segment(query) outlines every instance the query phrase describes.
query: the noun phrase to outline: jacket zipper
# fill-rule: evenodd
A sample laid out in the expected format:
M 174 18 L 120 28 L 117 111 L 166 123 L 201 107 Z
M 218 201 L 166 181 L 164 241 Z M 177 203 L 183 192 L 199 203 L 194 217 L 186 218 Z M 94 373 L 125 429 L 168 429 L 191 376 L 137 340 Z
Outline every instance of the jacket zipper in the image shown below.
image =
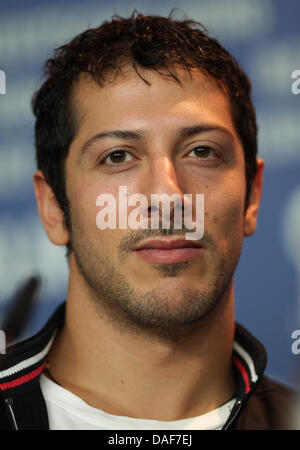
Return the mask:
M 239 413 L 240 410 L 242 405 L 242 401 L 243 400 L 239 399 L 234 406 L 231 412 L 231 416 L 228 420 L 228 421 L 224 426 L 222 429 L 223 430 L 227 430 L 235 419 Z
M 5 399 L 5 403 L 9 416 L 10 414 L 11 421 L 13 425 L 13 429 L 16 430 L 18 430 L 18 428 L 15 417 L 12 406 L 13 404 L 13 399 L 10 397 L 6 398 Z

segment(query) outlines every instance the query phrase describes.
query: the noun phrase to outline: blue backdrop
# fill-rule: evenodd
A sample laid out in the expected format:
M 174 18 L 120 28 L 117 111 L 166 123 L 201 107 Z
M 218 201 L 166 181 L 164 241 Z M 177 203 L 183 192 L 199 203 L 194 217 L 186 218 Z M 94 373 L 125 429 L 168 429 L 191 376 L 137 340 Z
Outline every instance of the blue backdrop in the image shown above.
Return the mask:
M 34 1 L 0 0 L 0 69 L 6 73 L 6 94 L 0 96 L 0 313 L 3 318 L 8 309 L 9 301 L 22 280 L 35 273 L 41 275 L 43 283 L 34 311 L 23 338 L 37 332 L 53 310 L 66 296 L 68 270 L 64 255 L 65 251 L 50 244 L 40 223 L 36 208 L 32 184 L 32 175 L 35 168 L 33 138 L 34 123 L 30 108 L 30 97 L 39 84 L 42 65 L 53 49 L 88 27 L 97 25 L 114 14 L 129 15 L 134 8 L 143 13 L 166 15 L 176 6 L 188 16 L 203 23 L 214 36 L 235 55 L 252 79 L 254 100 L 257 110 L 259 129 L 259 151 L 266 163 L 264 190 L 257 233 L 245 240 L 243 252 L 235 278 L 236 288 L 236 318 L 263 342 L 269 353 L 267 373 L 278 380 L 292 385 L 296 384 L 295 369 L 299 364 L 300 356 L 292 352 L 292 332 L 300 327 L 300 96 L 292 93 L 292 71 L 300 69 L 300 3 L 296 0 L 241 0 L 127 1 L 73 1 L 66 0 Z

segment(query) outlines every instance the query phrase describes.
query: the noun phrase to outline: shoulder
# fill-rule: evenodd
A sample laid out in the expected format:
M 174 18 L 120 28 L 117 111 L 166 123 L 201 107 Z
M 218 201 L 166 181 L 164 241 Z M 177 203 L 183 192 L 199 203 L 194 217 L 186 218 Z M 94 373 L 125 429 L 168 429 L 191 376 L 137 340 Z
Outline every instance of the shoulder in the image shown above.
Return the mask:
M 269 398 L 274 399 L 274 395 L 276 400 L 277 401 L 286 401 L 288 402 L 293 399 L 297 395 L 297 391 L 268 377 L 269 376 L 264 376 L 261 381 L 258 385 L 255 391 L 254 395 Z
M 300 401 L 299 392 L 289 387 L 271 379 L 264 375 L 242 410 L 238 421 L 237 428 L 242 429 L 261 429 L 268 430 L 295 429 L 296 424 L 295 422 L 296 412 L 300 405 Z

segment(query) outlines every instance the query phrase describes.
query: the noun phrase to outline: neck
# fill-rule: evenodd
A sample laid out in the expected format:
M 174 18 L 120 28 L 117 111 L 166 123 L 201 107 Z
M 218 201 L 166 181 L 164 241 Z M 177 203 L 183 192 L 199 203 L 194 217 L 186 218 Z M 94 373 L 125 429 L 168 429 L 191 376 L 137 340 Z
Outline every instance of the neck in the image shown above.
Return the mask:
M 178 420 L 204 414 L 220 406 L 234 396 L 235 386 L 231 356 L 234 336 L 233 293 L 232 281 L 215 308 L 193 328 L 192 332 L 172 342 L 161 337 L 151 337 L 122 328 L 118 328 L 114 322 L 107 320 L 87 297 L 86 290 L 81 291 L 70 282 L 66 310 L 66 320 L 63 328 L 53 343 L 49 356 L 51 372 L 62 386 L 79 396 L 90 405 L 111 414 L 154 420 Z

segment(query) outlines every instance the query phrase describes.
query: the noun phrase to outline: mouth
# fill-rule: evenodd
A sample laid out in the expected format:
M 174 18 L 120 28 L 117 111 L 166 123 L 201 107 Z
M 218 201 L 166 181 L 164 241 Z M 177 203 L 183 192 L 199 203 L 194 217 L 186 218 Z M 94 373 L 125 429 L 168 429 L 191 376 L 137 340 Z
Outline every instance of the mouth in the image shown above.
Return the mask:
M 176 239 L 171 240 L 150 240 L 140 244 L 134 250 L 136 255 L 146 261 L 154 263 L 163 263 L 167 264 L 188 261 L 198 256 L 202 253 L 203 249 L 202 245 L 197 240 Z

